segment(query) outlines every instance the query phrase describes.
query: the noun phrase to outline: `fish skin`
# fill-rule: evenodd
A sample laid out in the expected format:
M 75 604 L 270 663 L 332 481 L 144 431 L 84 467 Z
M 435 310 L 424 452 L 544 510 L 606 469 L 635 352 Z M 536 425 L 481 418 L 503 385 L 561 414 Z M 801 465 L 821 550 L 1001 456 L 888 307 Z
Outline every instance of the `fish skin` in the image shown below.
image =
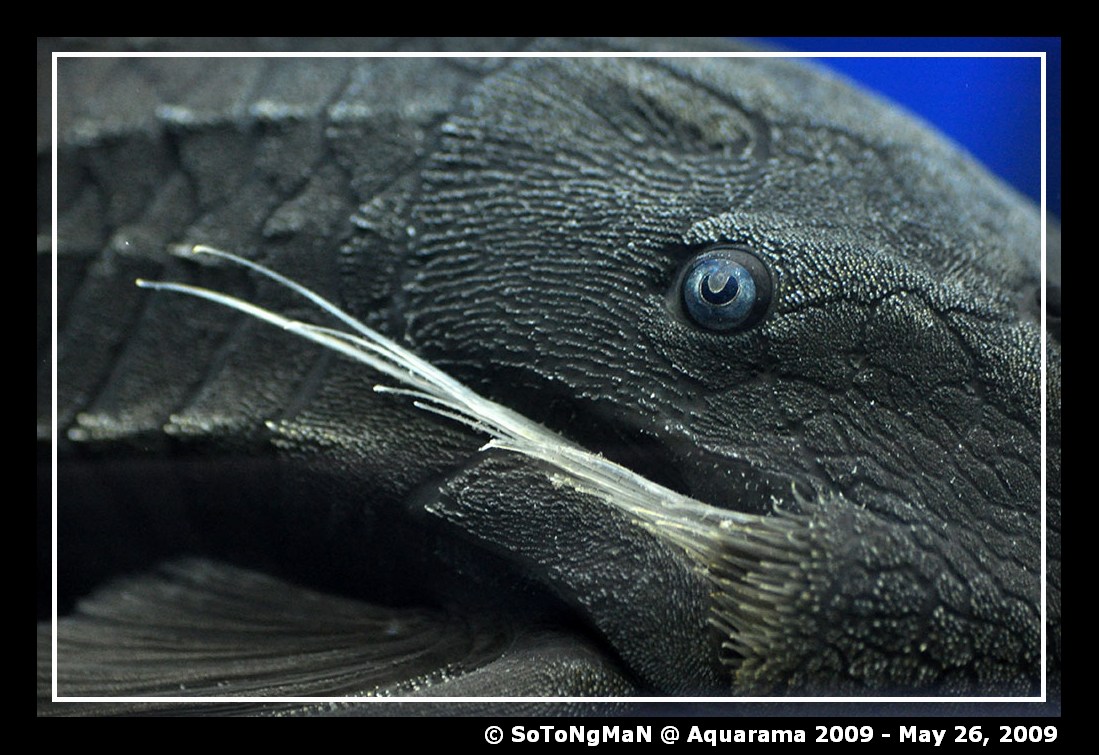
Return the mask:
M 845 336 L 850 351 L 874 362 L 866 343 L 900 344 L 885 361 L 912 365 L 908 381 L 934 385 L 936 363 L 917 361 L 937 340 L 904 331 L 903 323 L 948 312 L 957 320 L 936 335 L 965 331 L 947 357 L 945 384 L 979 374 L 980 402 L 943 392 L 978 428 L 1017 405 L 1019 437 L 1007 450 L 1028 463 L 1007 481 L 993 459 L 1004 447 L 994 433 L 971 453 L 993 484 L 1025 498 L 1035 493 L 1034 324 L 1018 304 L 1036 286 L 1036 215 L 970 163 L 891 113 L 827 81 L 818 102 L 792 101 L 782 90 L 808 91 L 799 68 L 733 85 L 716 64 L 608 62 L 590 66 L 537 61 L 503 65 L 490 75 L 444 64 L 444 75 L 419 76 L 397 66 L 359 78 L 267 70 L 220 73 L 221 104 L 161 110 L 159 123 L 96 124 L 85 112 L 71 116 L 73 155 L 98 191 L 64 180 L 61 254 L 84 272 L 63 285 L 61 364 L 83 366 L 63 373 L 62 452 L 83 460 L 172 453 L 198 458 L 254 454 L 292 470 L 288 490 L 267 504 L 225 475 L 224 487 L 245 501 L 236 511 L 178 500 L 176 517 L 201 534 L 198 547 L 224 554 L 252 537 L 255 560 L 270 564 L 308 555 L 312 578 L 328 585 L 371 579 L 377 600 L 417 579 L 389 581 L 353 556 L 362 543 L 385 546 L 389 516 L 426 512 L 427 553 L 437 553 L 454 522 L 465 537 L 522 564 L 524 576 L 584 611 L 646 685 L 681 692 L 714 686 L 723 668 L 697 643 L 687 670 L 646 659 L 622 607 L 586 604 L 572 554 L 630 535 L 628 523 L 564 552 L 546 552 L 529 532 L 520 555 L 500 522 L 483 516 L 484 501 L 434 492 L 469 476 L 504 499 L 531 489 L 524 472 L 476 459 L 473 435 L 371 393 L 361 371 L 193 302 L 152 297 L 126 287 L 133 277 L 173 277 L 242 290 L 270 305 L 300 306 L 220 265 L 200 270 L 162 254 L 175 241 L 206 242 L 243 252 L 338 297 L 366 322 L 406 342 L 472 386 L 505 401 L 518 385 L 541 398 L 518 409 L 582 439 L 595 438 L 628 463 L 680 470 L 661 479 L 704 500 L 768 511 L 772 494 L 791 504 L 789 486 L 798 483 L 807 500 L 835 491 L 888 524 L 950 528 L 942 555 L 953 565 L 962 551 L 1007 564 L 1007 589 L 1029 599 L 1036 589 L 1034 507 L 1013 513 L 1002 491 L 975 512 L 955 512 L 932 477 L 901 485 L 889 470 L 850 475 L 769 441 L 836 394 L 835 416 L 844 417 L 842 391 L 861 370 L 834 370 L 835 353 L 804 348 L 807 332 Z M 688 250 L 717 241 L 748 243 L 775 265 L 785 297 L 759 332 L 731 339 L 696 333 L 668 312 L 666 287 Z M 566 84 L 569 92 L 611 91 L 611 110 L 636 96 L 643 107 L 614 129 L 662 171 L 603 164 L 598 155 L 600 104 L 574 109 L 552 95 Z M 833 297 L 888 303 L 903 282 L 920 300 L 859 321 L 860 333 L 797 314 Z M 578 279 L 572 299 L 521 296 L 538 288 L 538 244 L 609 276 Z M 735 389 L 788 398 L 796 370 L 826 389 L 769 413 L 758 399 L 743 418 L 714 410 Z M 857 459 L 874 459 L 854 435 L 867 429 L 876 441 L 919 401 L 888 376 L 865 384 L 895 401 L 882 425 L 846 427 Z M 613 193 L 561 192 L 539 206 L 539 185 L 515 180 L 517 165 L 580 188 L 609 172 L 619 180 Z M 733 470 L 750 474 L 762 493 L 730 495 L 706 470 L 727 453 L 730 424 L 738 432 Z M 293 108 L 273 104 L 260 93 L 294 91 L 293 77 L 347 81 L 342 109 L 305 84 Z M 1059 495 L 1059 337 L 1050 343 L 1051 471 Z M 807 159 L 816 129 L 839 141 L 827 164 L 861 172 L 832 197 L 821 190 L 844 171 Z M 563 167 L 522 157 L 524 144 L 577 143 L 596 142 Z M 305 502 L 317 494 L 339 501 L 353 490 L 377 490 L 372 512 L 334 508 L 319 517 Z M 558 347 L 561 321 L 585 326 L 565 335 L 611 334 L 593 354 Z M 668 109 L 689 83 L 706 93 L 681 132 Z M 391 93 L 423 77 L 434 88 L 410 109 Z M 1008 557 L 986 535 L 1001 527 L 1028 546 Z M 694 167 L 686 193 L 666 203 L 676 164 Z M 950 355 L 979 346 L 991 353 L 983 374 Z M 1051 531 L 1051 594 L 1059 607 L 1059 529 Z M 748 359 L 731 374 L 713 374 L 733 344 Z M 562 507 L 563 523 L 601 510 L 589 500 Z M 891 459 L 911 460 L 933 445 L 914 441 L 893 450 Z M 673 615 L 698 606 L 694 585 L 671 602 Z M 826 435 L 841 437 L 829 424 L 805 430 L 802 448 Z M 726 109 L 716 137 L 697 114 Z M 1055 663 L 1059 668 L 1059 612 L 1050 611 Z M 560 525 L 553 509 L 532 526 L 545 533 Z M 311 118 L 323 110 L 336 116 L 322 135 Z M 882 689 L 872 662 L 866 662 L 869 689 Z M 809 108 L 821 126 L 788 118 Z M 646 359 L 632 361 L 621 354 L 639 343 Z M 516 107 L 533 91 L 536 116 Z M 1029 687 L 1038 678 L 1031 667 L 1015 673 Z M 480 528 L 462 528 L 462 518 L 480 513 Z M 439 565 L 429 559 L 411 575 L 431 574 Z M 732 178 L 714 168 L 735 158 Z M 636 384 L 661 386 L 647 400 Z M 933 220 L 913 229 L 905 216 Z M 105 70 L 99 81 L 126 81 Z M 919 170 L 924 161 L 949 169 Z
M 775 498 L 797 509 L 788 491 L 793 484 L 810 500 L 839 493 L 870 534 L 827 544 L 851 561 L 811 567 L 798 584 L 823 579 L 820 599 L 857 602 L 860 590 L 903 614 L 913 602 L 937 605 L 954 615 L 1013 628 L 988 644 L 1020 655 L 966 662 L 929 647 L 922 635 L 944 638 L 983 631 L 975 625 L 959 633 L 941 623 L 903 627 L 912 617 L 866 613 L 863 620 L 889 627 L 910 656 L 893 661 L 867 648 L 857 625 L 818 644 L 822 627 L 844 627 L 842 611 L 782 643 L 820 671 L 822 653 L 850 641 L 842 660 L 827 661 L 838 681 L 851 672 L 862 683 L 907 686 L 927 671 L 954 691 L 982 689 L 962 677 L 980 663 L 1016 694 L 1032 685 L 997 666 L 1030 666 L 1037 657 L 1037 511 L 1040 456 L 1038 390 L 1039 333 L 1031 304 L 1037 291 L 1038 217 L 972 163 L 894 111 L 783 64 L 751 66 L 686 60 L 667 63 L 665 80 L 635 63 L 617 61 L 578 67 L 540 60 L 518 64 L 474 97 L 472 112 L 450 120 L 435 165 L 429 165 L 417 237 L 425 262 L 410 288 L 410 338 L 434 363 L 491 395 L 494 386 L 525 385 L 542 392 L 531 416 L 549 421 L 553 398 L 593 424 L 616 428 L 623 443 L 642 445 L 641 460 L 611 449 L 638 468 L 674 471 L 673 485 L 702 500 L 762 514 Z M 781 293 L 769 320 L 740 336 L 713 335 L 678 320 L 665 292 L 689 253 L 712 243 L 740 243 L 756 251 L 771 267 Z M 1059 341 L 1050 340 L 1051 414 L 1059 412 Z M 985 604 L 997 592 L 1004 614 L 977 619 L 964 604 Z M 792 678 L 794 667 L 772 676 L 766 661 L 746 686 Z M 618 138 L 634 148 L 609 160 L 603 146 Z M 690 113 L 675 112 L 686 83 L 693 87 Z M 893 567 L 875 549 L 904 553 Z M 540 276 L 553 282 L 554 297 L 543 297 Z M 513 233 L 504 225 L 511 216 L 524 219 Z M 950 537 L 930 542 L 944 528 Z

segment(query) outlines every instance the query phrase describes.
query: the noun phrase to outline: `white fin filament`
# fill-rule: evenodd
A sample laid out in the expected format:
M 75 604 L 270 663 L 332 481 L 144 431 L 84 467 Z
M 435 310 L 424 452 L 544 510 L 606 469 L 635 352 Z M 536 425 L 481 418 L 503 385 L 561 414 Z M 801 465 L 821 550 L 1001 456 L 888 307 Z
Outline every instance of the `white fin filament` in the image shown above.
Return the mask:
M 482 449 L 501 449 L 545 462 L 554 472 L 547 472 L 552 481 L 601 498 L 630 516 L 658 536 L 681 547 L 708 569 L 719 555 L 719 543 L 729 538 L 772 539 L 774 519 L 721 509 L 672 491 L 579 446 L 522 415 L 480 395 L 405 348 L 363 324 L 315 292 L 259 264 L 230 253 L 201 245 L 193 247 L 193 254 L 210 255 L 242 265 L 295 292 L 347 326 L 353 333 L 294 320 L 233 296 L 186 284 L 137 280 L 138 287 L 185 294 L 234 309 L 281 328 L 362 363 L 398 381 L 404 387 L 374 386 L 375 391 L 413 398 L 416 407 L 456 421 L 491 437 Z

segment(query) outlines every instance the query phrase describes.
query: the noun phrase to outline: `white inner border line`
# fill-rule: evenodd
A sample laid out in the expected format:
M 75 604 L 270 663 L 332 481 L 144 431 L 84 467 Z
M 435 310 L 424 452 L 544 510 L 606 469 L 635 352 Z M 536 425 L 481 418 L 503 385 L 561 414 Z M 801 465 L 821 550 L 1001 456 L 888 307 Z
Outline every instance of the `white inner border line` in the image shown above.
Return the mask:
M 686 703 L 699 702 L 849 702 L 862 703 L 891 702 L 1046 702 L 1047 692 L 1046 611 L 1047 597 L 1046 564 L 1047 515 L 1046 508 L 1047 367 L 1046 300 L 1046 204 L 1047 198 L 1046 175 L 1046 52 L 707 52 L 625 53 L 500 53 L 468 52 L 444 54 L 417 52 L 393 53 L 293 52 L 276 53 L 117 52 L 52 52 L 51 175 L 51 233 L 52 279 L 51 390 L 52 436 L 51 440 L 52 570 L 51 690 L 53 702 L 221 703 L 260 702 L 287 702 L 311 704 L 340 703 L 439 702 L 621 702 L 625 701 Z M 231 696 L 137 697 L 59 696 L 57 686 L 57 633 L 58 615 L 57 592 L 57 444 L 57 284 L 58 268 L 57 245 L 57 111 L 57 62 L 61 58 L 454 58 L 698 58 L 703 57 L 764 58 L 1040 58 L 1041 167 L 1040 178 L 1041 258 L 1040 317 L 1041 321 L 1040 398 L 1041 425 L 1040 514 L 1041 685 L 1039 697 L 635 697 L 277 697 Z
M 1041 222 L 1040 297 L 1040 419 L 1041 461 L 1040 472 L 1040 509 L 1041 513 L 1040 548 L 1041 579 L 1040 584 L 1041 646 L 1041 667 L 1040 696 L 1043 702 L 1047 699 L 1047 593 L 1046 559 L 1047 537 L 1047 455 L 1046 451 L 1047 431 L 1047 239 L 1047 131 L 1046 112 L 1047 60 L 1044 51 L 1040 57 L 1040 148 L 1041 152 L 1040 169 L 1040 218 Z
M 57 252 L 58 240 L 57 231 L 58 223 L 57 190 L 58 181 L 57 140 L 57 53 L 52 59 L 51 82 L 52 89 L 51 134 L 51 223 L 51 382 L 51 511 L 51 562 L 52 566 L 51 583 L 52 598 L 51 653 L 51 691 L 53 700 L 58 701 L 57 676 L 57 627 L 58 623 L 57 582 L 58 575 L 57 524 L 58 519 L 57 500 L 58 434 L 57 420 L 58 398 L 57 393 L 58 383 L 57 362 L 58 344 L 57 321 L 58 257 Z

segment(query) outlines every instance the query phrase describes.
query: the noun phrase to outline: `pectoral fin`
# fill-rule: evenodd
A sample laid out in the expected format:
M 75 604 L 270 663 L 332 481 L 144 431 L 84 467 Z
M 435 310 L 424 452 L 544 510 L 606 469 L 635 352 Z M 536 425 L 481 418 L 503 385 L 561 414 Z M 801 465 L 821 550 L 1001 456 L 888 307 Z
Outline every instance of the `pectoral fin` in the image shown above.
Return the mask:
M 193 559 L 172 563 L 153 572 L 116 581 L 82 601 L 75 612 L 58 623 L 58 695 L 128 697 L 291 696 L 370 696 L 629 695 L 632 685 L 600 650 L 562 630 L 518 629 L 489 618 L 427 608 L 390 608 L 326 594 L 259 573 L 207 560 Z M 86 715 L 132 713 L 348 712 L 346 706 L 242 703 L 50 703 L 50 625 L 38 625 L 38 714 Z M 395 713 L 386 703 L 376 711 L 354 706 L 357 713 Z

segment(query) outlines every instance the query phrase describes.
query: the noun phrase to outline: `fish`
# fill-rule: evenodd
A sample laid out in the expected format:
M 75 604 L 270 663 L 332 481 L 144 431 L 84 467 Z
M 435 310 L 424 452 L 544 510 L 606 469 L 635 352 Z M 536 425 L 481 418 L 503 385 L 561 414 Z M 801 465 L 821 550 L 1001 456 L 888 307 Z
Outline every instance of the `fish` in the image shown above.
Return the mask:
M 1035 208 L 950 144 L 890 105 L 793 60 L 745 58 L 537 58 L 513 59 L 62 59 L 58 65 L 57 432 L 39 379 L 39 574 L 49 574 L 42 537 L 47 443 L 58 442 L 58 691 L 64 696 L 203 696 L 170 712 L 226 710 L 205 697 L 252 695 L 627 696 L 641 694 L 747 696 L 1036 696 L 1042 685 L 1041 472 L 1046 455 L 1046 654 L 1054 693 L 1060 670 L 1060 278 L 1042 338 L 1041 218 Z M 49 705 L 48 623 L 39 623 L 39 713 L 73 707 Z M 50 267 L 39 214 L 39 365 L 48 349 L 42 293 Z M 1044 450 L 1040 391 L 1044 359 L 1047 403 Z M 1059 228 L 1050 225 L 1047 242 L 1059 261 Z M 283 711 L 322 712 L 295 702 Z

